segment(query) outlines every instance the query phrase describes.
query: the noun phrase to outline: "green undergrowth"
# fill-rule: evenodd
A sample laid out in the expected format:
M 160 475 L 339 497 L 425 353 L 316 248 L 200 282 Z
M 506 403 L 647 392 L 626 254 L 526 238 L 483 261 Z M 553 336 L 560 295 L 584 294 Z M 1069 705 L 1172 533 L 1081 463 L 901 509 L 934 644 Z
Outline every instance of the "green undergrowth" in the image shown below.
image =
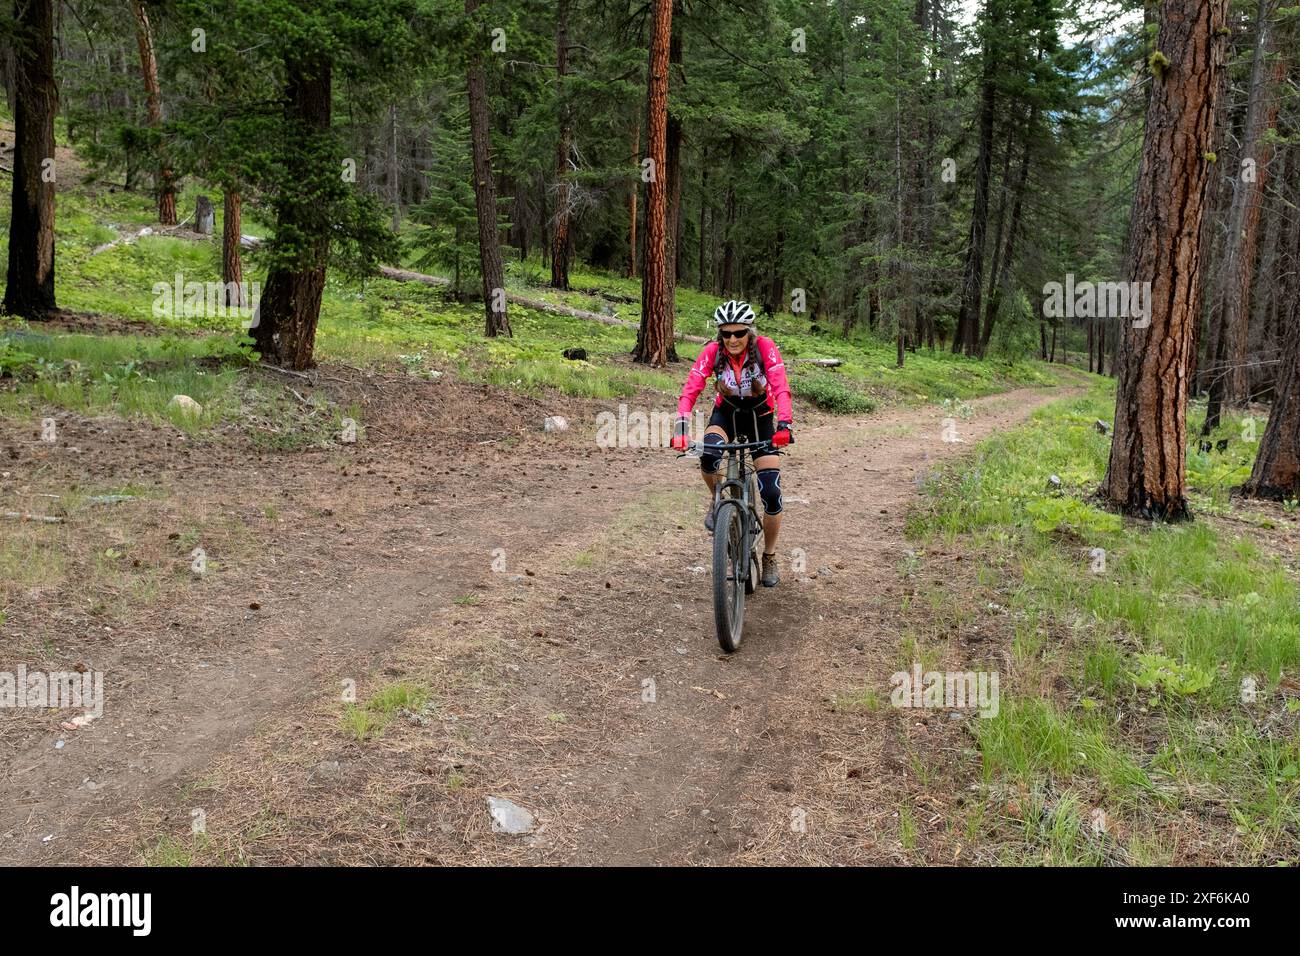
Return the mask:
M 1002 673 L 1000 710 L 995 718 L 971 720 L 988 793 L 1018 792 L 1008 859 L 1026 862 L 1292 862 L 1300 846 L 1300 751 L 1295 733 L 1300 707 L 1293 680 L 1300 667 L 1300 591 L 1295 573 L 1253 528 L 1217 524 L 1209 517 L 1169 526 L 1127 521 L 1099 507 L 1093 496 L 1106 467 L 1110 439 L 1095 426 L 1113 415 L 1113 393 L 1100 385 L 1081 398 L 1055 402 L 1038 411 L 1028 425 L 983 441 L 968 457 L 933 478 L 908 524 L 924 564 L 928 552 L 961 550 L 978 560 L 980 587 L 955 589 L 934 604 L 968 620 L 988 606 L 1001 608 L 1010 646 L 1011 673 Z M 1226 483 L 1239 479 L 1251 429 L 1236 419 L 1224 423 L 1227 449 L 1195 453 L 1189 476 L 1196 502 L 1226 502 Z

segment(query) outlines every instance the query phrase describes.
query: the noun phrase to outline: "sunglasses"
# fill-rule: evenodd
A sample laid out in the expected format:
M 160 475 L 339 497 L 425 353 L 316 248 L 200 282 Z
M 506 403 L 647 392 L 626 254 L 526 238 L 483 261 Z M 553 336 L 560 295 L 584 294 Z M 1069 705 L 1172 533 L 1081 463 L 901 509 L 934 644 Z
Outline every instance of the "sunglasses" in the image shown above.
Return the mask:
M 732 331 L 720 330 L 719 333 L 720 337 L 724 339 L 735 338 L 739 339 L 749 334 L 749 330 L 746 329 Z

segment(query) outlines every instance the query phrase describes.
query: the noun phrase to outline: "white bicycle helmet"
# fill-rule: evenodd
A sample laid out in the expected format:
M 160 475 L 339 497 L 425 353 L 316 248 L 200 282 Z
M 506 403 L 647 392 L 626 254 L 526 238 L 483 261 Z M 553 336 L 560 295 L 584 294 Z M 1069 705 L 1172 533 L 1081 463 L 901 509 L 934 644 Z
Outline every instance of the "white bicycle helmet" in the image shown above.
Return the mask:
M 714 314 L 715 326 L 731 325 L 738 324 L 751 326 L 755 323 L 756 315 L 748 303 L 738 300 L 730 300 L 718 306 Z

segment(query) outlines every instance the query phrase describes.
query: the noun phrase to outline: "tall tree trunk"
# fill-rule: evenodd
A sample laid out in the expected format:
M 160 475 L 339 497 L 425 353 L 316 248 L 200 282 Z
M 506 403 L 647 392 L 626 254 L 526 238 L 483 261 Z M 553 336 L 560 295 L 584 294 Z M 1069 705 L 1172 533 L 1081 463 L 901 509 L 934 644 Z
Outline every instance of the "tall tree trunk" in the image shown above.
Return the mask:
M 390 132 L 389 141 L 389 193 L 390 201 L 393 207 L 392 228 L 396 233 L 400 225 L 401 209 L 400 174 L 398 140 L 398 123 L 397 104 L 390 104 L 389 117 Z
M 2 78 L 5 91 L 5 101 L 11 114 L 16 112 L 17 75 L 16 68 L 16 57 L 12 44 L 6 44 L 0 48 L 0 78 Z M 102 97 L 96 93 L 96 106 L 102 108 Z M 111 60 L 111 50 L 109 55 Z
M 781 311 L 784 300 L 784 276 L 782 264 L 785 240 L 784 226 L 778 226 L 775 241 L 775 248 L 770 267 L 770 278 L 767 296 L 769 309 L 774 313 Z
M 1218 150 L 1224 159 L 1212 167 L 1202 228 L 1203 269 L 1205 292 L 1202 318 L 1196 329 L 1196 352 L 1193 358 L 1195 373 L 1193 395 L 1211 389 L 1216 371 L 1215 361 L 1222 311 L 1220 305 L 1223 295 L 1222 266 L 1230 188 L 1237 178 L 1230 170 L 1228 140 L 1231 128 L 1232 97 L 1229 85 L 1232 71 L 1226 69 L 1219 72 L 1214 123 L 1216 145 L 1210 148 Z M 1154 50 L 1154 22 L 1152 6 L 1147 2 L 1147 35 Z
M 668 181 L 667 239 L 665 257 L 669 316 L 675 316 L 675 294 L 681 266 L 682 197 L 683 185 L 681 154 L 684 135 L 681 117 L 669 109 L 666 130 L 666 161 Z M 680 29 L 673 29 L 670 43 L 669 72 L 671 77 L 673 65 L 681 65 L 682 51 Z M 674 0 L 674 14 L 681 15 L 680 0 Z
M 153 36 L 144 0 L 132 0 L 132 7 L 136 21 L 137 40 L 146 95 L 149 125 L 156 130 L 164 122 Z M 166 146 L 160 146 L 158 181 L 158 208 L 159 222 L 163 225 L 175 225 L 177 221 L 174 175 L 167 157 Z
M 632 278 L 637 277 L 639 260 L 638 254 L 637 217 L 639 187 L 637 179 L 633 179 L 630 189 L 628 201 L 629 215 L 629 252 L 627 270 L 627 277 Z M 632 153 L 639 173 L 640 165 L 640 132 L 641 126 L 639 117 L 633 121 Z
M 506 308 L 503 265 L 499 246 L 497 205 L 490 151 L 490 137 L 491 119 L 486 88 L 486 76 L 483 62 L 482 43 L 477 43 L 470 59 L 468 74 L 468 92 L 472 145 L 472 158 L 483 297 L 485 309 L 485 333 L 490 338 L 502 333 L 512 335 Z M 466 14 L 473 14 L 481 4 L 481 0 L 465 0 Z
M 1286 59 L 1278 57 L 1271 68 L 1266 58 L 1272 45 L 1272 16 L 1278 0 L 1260 0 L 1258 6 L 1247 115 L 1241 154 L 1243 163 L 1253 163 L 1253 169 L 1236 170 L 1232 205 L 1229 217 L 1223 291 L 1221 328 L 1227 337 L 1225 386 L 1227 402 L 1235 404 L 1247 401 L 1249 380 L 1247 360 L 1251 286 L 1255 263 L 1260 212 L 1272 147 L 1267 135 L 1276 123 L 1277 103 L 1273 93 Z
M 1014 262 L 1016 242 L 1020 226 L 1024 199 L 1030 166 L 1033 132 L 1037 117 L 1038 108 L 1036 103 L 1031 109 L 1027 123 L 1024 150 L 1014 186 L 1014 194 L 1005 249 L 1000 252 L 999 259 L 995 264 L 978 352 L 981 358 L 986 354 L 992 331 L 1005 291 L 1010 288 L 1011 270 Z
M 677 360 L 674 343 L 668 265 L 666 260 L 668 217 L 667 139 L 669 62 L 672 36 L 673 0 L 655 0 L 647 82 L 647 144 L 653 175 L 647 185 L 644 271 L 642 285 L 642 313 L 633 360 L 659 367 Z
M 242 281 L 242 265 L 240 240 L 241 232 L 242 206 L 240 194 L 232 189 L 225 189 L 223 201 L 222 259 L 222 280 L 225 287 L 224 302 L 227 307 L 238 307 L 248 304 L 243 301 L 242 292 L 239 285 Z
M 982 41 L 983 68 L 978 151 L 971 222 L 965 260 L 962 295 L 952 352 L 973 355 L 977 347 L 983 276 L 984 251 L 988 212 L 989 186 L 992 159 L 996 97 L 995 79 L 998 66 L 993 37 L 1000 26 L 1001 6 L 998 0 L 985 0 L 985 29 Z
M 1280 500 L 1300 498 L 1300 299 L 1292 298 L 1289 303 L 1290 318 L 1282 352 L 1280 368 L 1268 421 L 1250 477 L 1240 490 L 1244 497 Z M 1294 262 L 1300 263 L 1300 245 L 1296 245 Z
M 1287 332 L 1281 326 L 1281 313 L 1278 308 L 1281 282 L 1278 278 L 1282 265 L 1284 224 L 1286 220 L 1280 198 L 1283 193 L 1287 175 L 1292 172 L 1290 161 L 1295 151 L 1287 150 L 1277 157 L 1282 171 L 1277 192 L 1279 202 L 1265 202 L 1260 230 L 1262 237 L 1254 283 L 1260 294 L 1252 295 L 1252 314 L 1250 320 L 1250 352 L 1257 354 L 1274 355 L 1281 352 Z M 1272 395 L 1279 369 L 1277 361 L 1252 362 L 1247 392 L 1257 398 Z
M 1201 431 L 1201 436 L 1207 436 L 1220 426 L 1226 391 L 1226 360 L 1227 338 L 1221 331 L 1215 340 L 1214 354 L 1208 357 L 1210 366 L 1214 371 L 1209 385 L 1206 416 Z
M 1280 317 L 1290 313 L 1291 305 L 1300 299 L 1300 216 L 1293 211 L 1300 208 L 1300 144 L 1289 147 L 1289 163 L 1279 196 L 1288 213 L 1281 243 L 1282 251 L 1275 272 L 1279 274 L 1276 295 Z M 1278 335 L 1279 347 L 1284 341 L 1287 333 L 1279 331 Z M 1280 367 L 1273 372 L 1275 376 L 1280 376 Z M 1273 390 L 1275 395 L 1279 394 L 1276 384 Z M 1279 327 L 1286 325 L 1279 320 Z
M 543 173 L 539 170 L 536 175 L 536 194 L 539 198 L 540 206 L 540 221 L 544 224 L 550 222 L 550 216 L 547 187 Z M 543 267 L 549 267 L 551 250 L 551 245 L 544 226 L 542 232 L 542 240 L 540 244 Z
M 1142 329 L 1126 324 L 1119 336 L 1117 397 L 1112 446 L 1100 493 L 1111 506 L 1132 515 L 1169 520 L 1190 518 L 1186 498 L 1186 410 L 1193 326 L 1200 313 L 1201 281 L 1200 234 L 1209 169 L 1205 153 L 1211 141 L 1218 73 L 1222 66 L 1227 0 L 1162 0 L 1158 41 L 1161 57 L 1153 63 L 1145 137 L 1133 208 L 1127 271 L 1132 282 L 1150 282 L 1149 325 Z
M 708 188 L 708 161 L 707 146 L 702 151 L 700 166 L 701 170 L 700 193 L 700 203 L 698 249 L 698 265 L 697 288 L 699 292 L 709 292 L 709 271 L 707 265 L 708 246 L 707 231 L 707 215 L 709 211 Z
M 515 176 L 512 180 L 513 193 L 511 203 L 510 226 L 510 238 L 508 244 L 518 252 L 520 262 L 527 261 L 533 227 L 533 198 L 529 193 L 530 185 L 537 180 L 535 171 L 531 178 L 521 175 Z
M 926 71 L 926 80 L 922 92 L 920 117 L 913 116 L 913 142 L 920 141 L 920 152 L 913 148 L 913 159 L 916 163 L 918 209 L 916 213 L 917 248 L 927 254 L 933 249 L 935 194 L 933 164 L 925 158 L 935 156 L 937 133 L 935 121 L 935 88 L 937 84 L 936 64 L 932 62 Z M 935 347 L 935 326 L 932 272 L 928 265 L 923 265 L 918 280 L 920 287 L 916 294 L 917 309 L 927 346 L 932 353 Z M 933 50 L 938 48 L 938 17 L 931 17 L 932 8 L 929 0 L 917 0 L 913 13 L 913 20 L 919 30 L 918 36 L 929 36 Z
M 54 74 L 53 30 L 54 16 L 52 0 L 27 0 L 16 4 L 17 38 L 12 52 L 16 61 L 15 99 L 15 144 L 6 288 L 3 305 L 8 314 L 41 321 L 56 309 L 54 268 L 55 166 L 54 119 L 58 109 L 58 90 Z
M 993 257 L 991 263 L 985 295 L 985 299 L 991 298 L 999 277 L 1006 217 L 1012 194 L 1011 181 L 1012 160 L 1015 153 L 1015 134 L 1017 127 L 1015 117 L 1019 112 L 1020 103 L 1013 99 L 1007 111 L 1007 130 L 1003 153 L 1003 165 L 999 182 L 997 208 L 991 248 Z
M 281 199 L 276 237 L 303 237 L 292 262 L 276 265 L 269 272 L 252 331 L 256 347 L 264 360 L 299 371 L 314 366 L 314 340 L 326 277 L 330 240 L 328 231 L 320 227 L 316 202 L 310 191 L 306 190 Z M 332 64 L 323 57 L 304 58 L 290 53 L 286 58 L 285 116 L 286 136 L 291 142 L 313 144 L 329 134 L 331 124 Z M 292 149 L 289 161 L 292 181 L 304 184 L 320 180 L 319 163 L 332 161 L 313 148 Z
M 720 291 L 722 295 L 732 296 L 735 286 L 735 247 L 733 237 L 736 218 L 736 201 L 734 183 L 729 183 L 726 198 L 726 217 L 725 221 L 720 283 Z
M 570 140 L 572 132 L 569 107 L 566 101 L 565 78 L 567 74 L 568 24 L 569 0 L 558 0 L 556 55 L 556 91 L 558 104 L 558 142 L 555 177 L 556 181 L 556 205 L 552 249 L 551 285 L 554 289 L 569 290 L 570 209 Z

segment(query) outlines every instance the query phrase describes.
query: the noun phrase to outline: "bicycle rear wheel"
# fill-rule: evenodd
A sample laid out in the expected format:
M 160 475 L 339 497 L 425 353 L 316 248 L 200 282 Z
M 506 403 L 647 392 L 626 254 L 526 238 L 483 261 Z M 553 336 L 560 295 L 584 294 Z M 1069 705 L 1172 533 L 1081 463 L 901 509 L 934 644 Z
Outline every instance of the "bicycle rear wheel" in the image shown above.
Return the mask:
M 729 654 L 740 647 L 743 626 L 746 573 L 744 519 L 741 502 L 725 499 L 719 503 L 715 518 L 713 537 L 713 591 L 716 632 L 721 647 Z

